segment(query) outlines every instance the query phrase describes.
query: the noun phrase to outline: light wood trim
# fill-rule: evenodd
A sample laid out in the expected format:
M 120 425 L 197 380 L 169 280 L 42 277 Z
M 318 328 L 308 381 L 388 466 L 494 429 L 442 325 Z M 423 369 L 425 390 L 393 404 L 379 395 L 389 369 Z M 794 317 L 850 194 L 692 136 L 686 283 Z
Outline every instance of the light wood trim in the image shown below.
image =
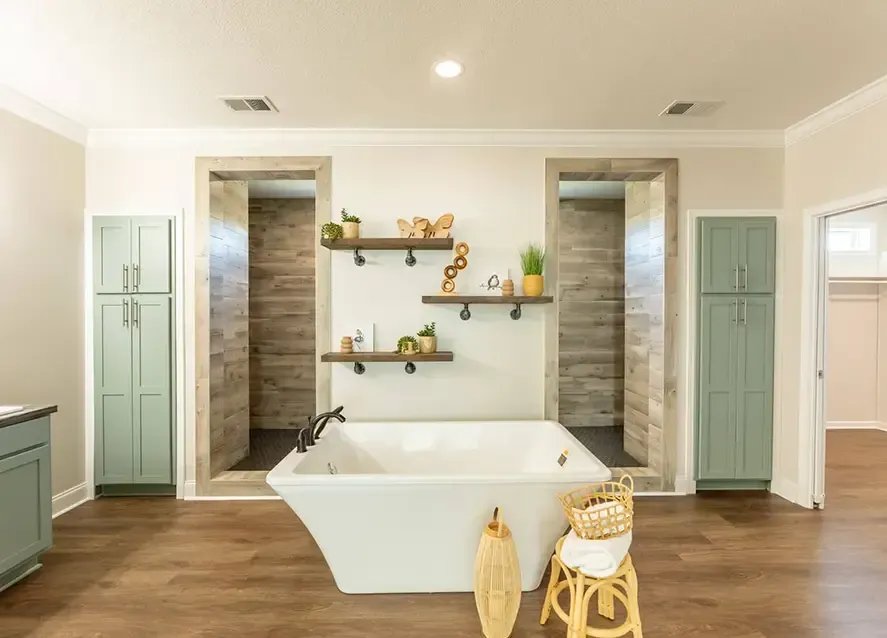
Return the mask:
M 254 496 L 274 494 L 264 482 L 264 477 L 235 482 L 212 480 L 210 468 L 209 393 L 209 228 L 210 207 L 209 185 L 214 173 L 221 171 L 253 172 L 312 171 L 316 184 L 315 206 L 316 252 L 315 274 L 316 278 L 316 406 L 319 413 L 330 409 L 330 366 L 321 365 L 321 353 L 327 350 L 330 344 L 330 272 L 331 256 L 329 252 L 320 250 L 320 226 L 331 219 L 331 157 L 313 157 L 199 157 L 195 159 L 194 272 L 194 307 L 195 323 L 194 342 L 195 388 L 194 422 L 195 444 L 195 487 L 197 496 Z
M 663 179 L 665 195 L 665 235 L 666 245 L 665 266 L 664 319 L 665 324 L 662 459 L 661 490 L 674 491 L 677 459 L 677 356 L 676 339 L 679 315 L 679 291 L 678 278 L 679 256 L 678 233 L 678 159 L 668 158 L 547 158 L 545 174 L 545 201 L 546 207 L 545 232 L 546 264 L 545 268 L 546 286 L 558 291 L 559 207 L 558 183 L 561 173 L 567 173 L 576 178 L 578 174 L 593 173 L 596 180 L 636 181 L 640 179 Z M 545 323 L 545 418 L 556 421 L 558 417 L 558 368 L 559 296 L 556 291 L 550 320 Z

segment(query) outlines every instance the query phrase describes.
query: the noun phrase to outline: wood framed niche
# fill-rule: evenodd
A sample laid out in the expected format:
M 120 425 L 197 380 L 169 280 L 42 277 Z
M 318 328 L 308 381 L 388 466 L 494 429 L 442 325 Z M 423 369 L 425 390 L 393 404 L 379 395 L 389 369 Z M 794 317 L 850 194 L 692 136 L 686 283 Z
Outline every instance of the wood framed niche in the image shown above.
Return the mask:
M 625 474 L 633 475 L 637 491 L 674 491 L 677 462 L 677 395 L 678 356 L 676 340 L 680 299 L 678 237 L 678 160 L 670 158 L 637 159 L 629 158 L 547 158 L 545 178 L 545 246 L 547 259 L 545 265 L 546 288 L 555 291 L 553 319 L 545 323 L 545 419 L 560 421 L 560 373 L 570 363 L 561 360 L 560 346 L 563 297 L 561 279 L 561 238 L 566 241 L 568 229 L 561 229 L 560 181 L 625 182 L 625 247 L 627 253 L 634 242 L 645 243 L 644 234 L 656 240 L 656 247 L 640 258 L 640 263 L 649 258 L 649 265 L 635 281 L 630 280 L 639 262 L 634 255 L 624 260 L 624 272 L 622 276 L 625 347 L 623 377 L 625 449 L 645 467 L 611 467 L 615 477 Z M 636 197 L 646 202 L 646 210 L 631 210 L 630 200 Z
M 219 181 L 234 184 L 256 180 L 315 180 L 314 244 L 315 248 L 315 340 L 315 399 L 316 413 L 330 410 L 330 366 L 321 364 L 319 356 L 328 349 L 330 341 L 330 251 L 320 249 L 320 226 L 331 219 L 331 157 L 198 157 L 195 161 L 195 209 L 193 245 L 195 259 L 194 304 L 195 400 L 194 411 L 194 437 L 195 496 L 232 497 L 269 496 L 275 494 L 265 482 L 268 471 L 235 471 L 214 469 L 212 464 L 211 345 L 211 282 L 210 278 L 211 246 L 211 184 Z

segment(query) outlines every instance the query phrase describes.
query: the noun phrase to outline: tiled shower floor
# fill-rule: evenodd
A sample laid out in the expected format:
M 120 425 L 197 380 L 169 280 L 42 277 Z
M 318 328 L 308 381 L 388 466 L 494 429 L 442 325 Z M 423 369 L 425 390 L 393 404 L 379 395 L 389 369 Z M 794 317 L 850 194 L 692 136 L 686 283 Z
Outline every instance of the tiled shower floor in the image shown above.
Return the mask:
M 623 426 L 604 426 L 602 427 L 567 427 L 569 431 L 607 467 L 642 467 L 641 463 L 624 451 L 623 444 Z

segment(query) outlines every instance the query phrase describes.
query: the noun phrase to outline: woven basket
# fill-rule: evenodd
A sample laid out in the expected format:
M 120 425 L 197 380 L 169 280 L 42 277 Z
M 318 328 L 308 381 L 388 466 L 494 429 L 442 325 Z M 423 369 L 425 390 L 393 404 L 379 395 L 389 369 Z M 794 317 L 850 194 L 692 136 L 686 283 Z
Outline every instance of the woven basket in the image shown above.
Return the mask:
M 628 533 L 633 528 L 633 479 L 625 474 L 618 482 L 607 482 L 590 485 L 559 496 L 567 518 L 572 528 L 580 538 L 588 540 L 598 540 L 618 537 Z M 595 506 L 594 511 L 586 511 Z
M 519 609 L 521 597 L 521 577 L 516 547 L 510 531 L 502 521 L 498 507 L 494 513 L 494 519 L 484 529 L 476 557 L 474 572 L 474 586 L 477 610 L 481 621 L 483 633 L 486 638 L 508 638 L 511 634 Z

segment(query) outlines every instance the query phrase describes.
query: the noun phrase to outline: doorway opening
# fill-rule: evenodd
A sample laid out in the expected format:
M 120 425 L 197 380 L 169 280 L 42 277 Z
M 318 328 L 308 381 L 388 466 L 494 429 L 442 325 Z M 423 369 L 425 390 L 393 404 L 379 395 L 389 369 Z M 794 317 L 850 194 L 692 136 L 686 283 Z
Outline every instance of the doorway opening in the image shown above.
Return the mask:
M 546 418 L 560 422 L 616 475 L 630 474 L 640 491 L 674 490 L 677 439 L 675 326 L 677 321 L 677 160 L 549 159 L 547 163 L 546 202 L 546 280 L 555 291 L 555 321 L 546 323 Z
M 815 285 L 816 321 L 814 415 L 813 506 L 823 508 L 827 492 L 841 493 L 869 485 L 875 480 L 883 489 L 884 459 L 887 454 L 887 202 L 877 202 L 848 209 L 825 213 L 815 218 L 814 245 L 817 262 Z
M 329 408 L 329 367 L 319 365 L 319 353 L 329 340 L 329 259 L 327 251 L 319 251 L 319 227 L 330 219 L 330 158 L 200 158 L 197 162 L 197 227 L 207 231 L 195 237 L 197 260 L 195 307 L 197 378 L 195 467 L 197 496 L 262 496 L 274 494 L 265 482 L 266 474 L 295 447 L 298 433 L 312 415 Z

